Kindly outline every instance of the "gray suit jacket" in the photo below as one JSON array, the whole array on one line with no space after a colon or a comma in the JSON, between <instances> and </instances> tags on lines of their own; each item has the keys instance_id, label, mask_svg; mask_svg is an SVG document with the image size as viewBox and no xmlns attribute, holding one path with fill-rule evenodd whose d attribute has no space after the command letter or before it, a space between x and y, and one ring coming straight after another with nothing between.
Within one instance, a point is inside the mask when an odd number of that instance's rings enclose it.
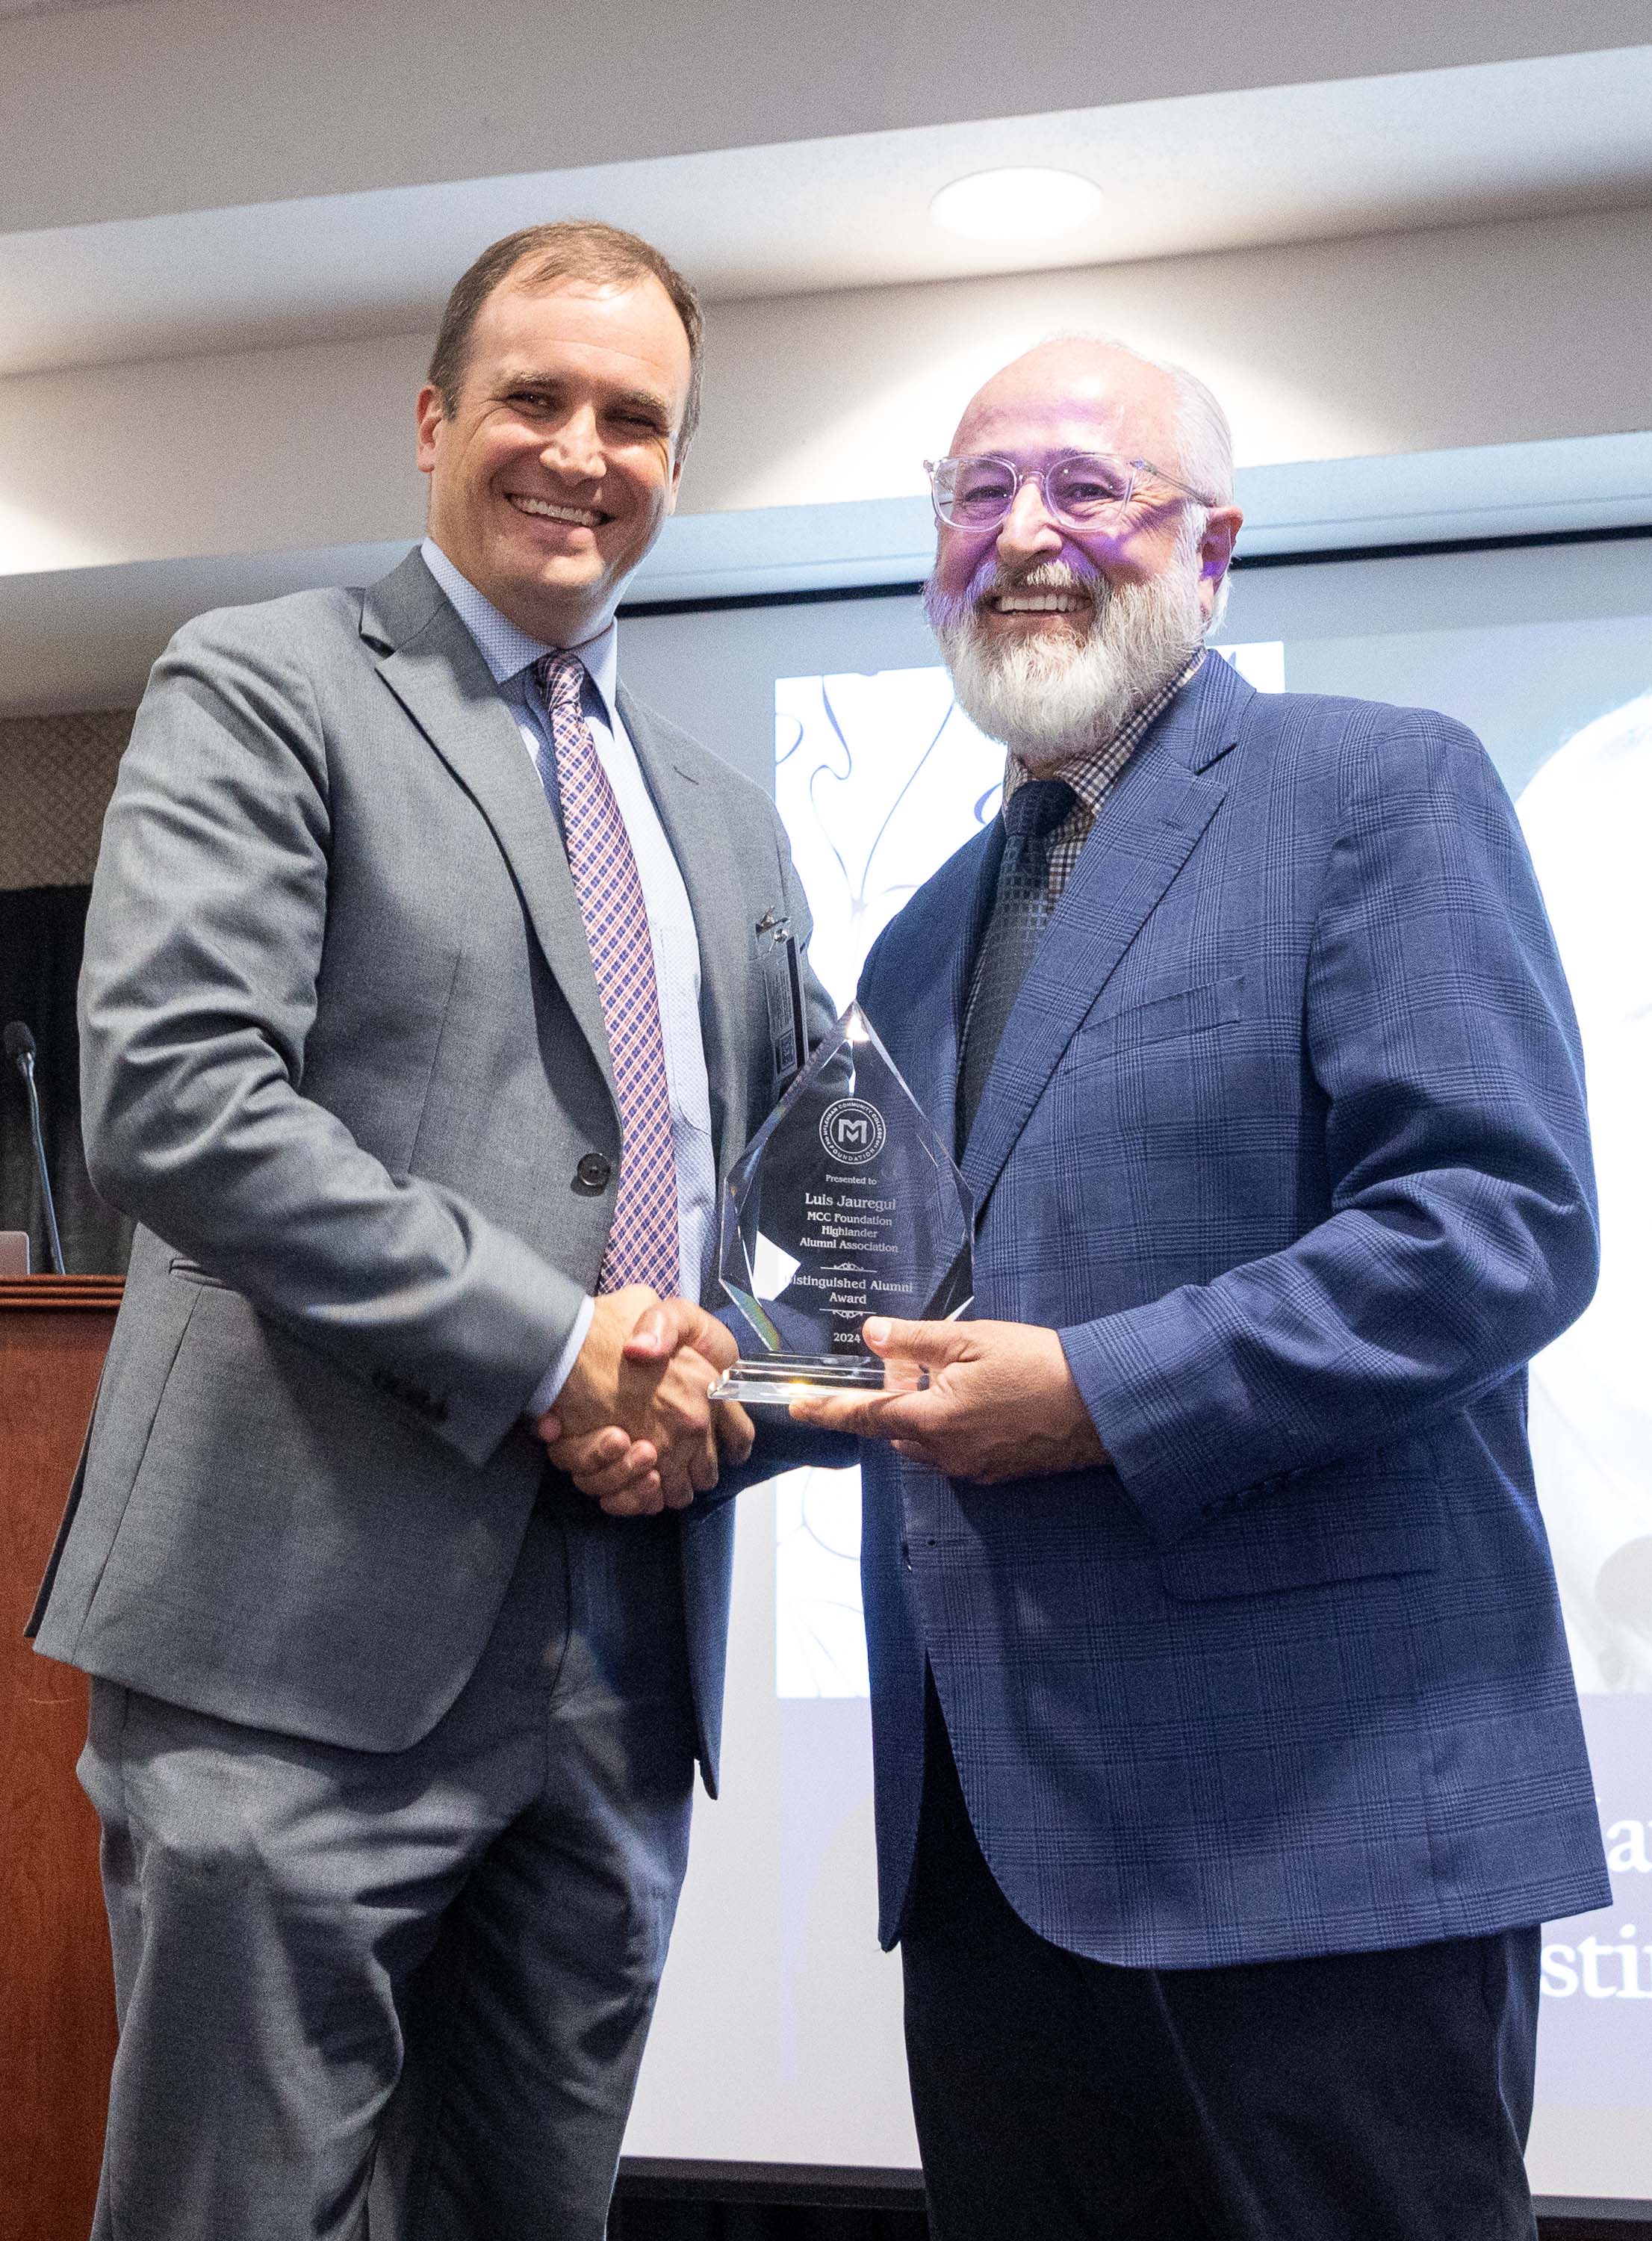
<instances>
[{"instance_id":1,"label":"gray suit jacket","mask_svg":"<svg viewBox=\"0 0 1652 2241\"><path fill-rule=\"evenodd\" d=\"M89 918L82 993L84 1115L89 1167L99 1191L141 1225L87 1448L36 1616L39 1649L92 1673L228 1719L371 1750L403 1749L433 1727L472 1670L507 1583L544 1466L518 1413L595 1285L612 1213L620 1134L600 1005L565 856L521 736L470 635L416 553L370 592L324 591L206 616L183 629L153 672L108 817ZM767 912L789 913L801 940L807 911L772 802L716 758L622 694L621 709L689 891L701 947L703 1025L719 1179L778 1097L776 1034L790 1019L783 957L754 931ZM682 1580L703 1767L714 1783L733 1519L723 1506L682 1522ZM812 1033L830 1008L811 980Z\"/></svg>"}]
</instances>

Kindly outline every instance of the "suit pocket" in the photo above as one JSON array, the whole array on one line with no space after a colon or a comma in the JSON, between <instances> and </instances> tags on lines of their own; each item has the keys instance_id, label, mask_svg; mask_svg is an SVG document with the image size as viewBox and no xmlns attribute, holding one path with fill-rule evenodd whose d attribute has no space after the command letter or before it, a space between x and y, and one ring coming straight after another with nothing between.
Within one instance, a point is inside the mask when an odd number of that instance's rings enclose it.
<instances>
[{"instance_id":1,"label":"suit pocket","mask_svg":"<svg viewBox=\"0 0 1652 2241\"><path fill-rule=\"evenodd\" d=\"M172 1254L168 1264L169 1274L184 1281L203 1288L229 1290L234 1289L225 1281L183 1255Z\"/></svg>"},{"instance_id":2,"label":"suit pocket","mask_svg":"<svg viewBox=\"0 0 1652 2241\"><path fill-rule=\"evenodd\" d=\"M1336 1464L1284 1475L1230 1499L1231 1506L1187 1536L1159 1560L1165 1592L1176 1600L1199 1601L1267 1594L1363 1578L1422 1573L1437 1569L1445 1547L1441 1498L1431 1450L1423 1441L1411 1441Z\"/></svg>"},{"instance_id":3,"label":"suit pocket","mask_svg":"<svg viewBox=\"0 0 1652 2241\"><path fill-rule=\"evenodd\" d=\"M1214 981L1153 996L1081 1026L1070 1046L1072 1057L1080 1063L1152 1043L1207 1032L1242 1017L1245 976L1241 972Z\"/></svg>"}]
</instances>

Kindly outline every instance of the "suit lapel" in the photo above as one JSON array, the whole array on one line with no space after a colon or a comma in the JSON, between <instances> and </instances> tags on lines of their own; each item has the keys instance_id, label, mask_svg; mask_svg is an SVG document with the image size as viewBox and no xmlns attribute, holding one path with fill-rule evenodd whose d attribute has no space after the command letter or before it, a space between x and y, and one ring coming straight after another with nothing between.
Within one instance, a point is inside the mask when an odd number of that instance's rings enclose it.
<instances>
[{"instance_id":1,"label":"suit lapel","mask_svg":"<svg viewBox=\"0 0 1652 2241\"><path fill-rule=\"evenodd\" d=\"M712 1110L712 1135L721 1177L731 1093L741 1074L750 1040L746 1024L746 985L742 972L753 953L755 929L744 886L730 875L731 860L726 826L728 802L676 757L662 728L622 686L617 695L618 706L687 892L699 942L700 966L700 1015Z\"/></svg>"},{"instance_id":2,"label":"suit lapel","mask_svg":"<svg viewBox=\"0 0 1652 2241\"><path fill-rule=\"evenodd\" d=\"M983 1206L1052 1072L1097 996L1174 880L1225 795L1226 779L1207 770L1237 738L1239 714L1253 692L1224 661L1213 655L1136 752L1103 806L1016 1000L991 1069L962 1167L978 1207Z\"/></svg>"},{"instance_id":3,"label":"suit lapel","mask_svg":"<svg viewBox=\"0 0 1652 2241\"><path fill-rule=\"evenodd\" d=\"M485 816L518 886L529 920L552 974L612 1094L612 1072L602 1011L577 896L553 818L518 728L472 638L416 552L365 597L363 637L379 652L383 680Z\"/></svg>"}]
</instances>

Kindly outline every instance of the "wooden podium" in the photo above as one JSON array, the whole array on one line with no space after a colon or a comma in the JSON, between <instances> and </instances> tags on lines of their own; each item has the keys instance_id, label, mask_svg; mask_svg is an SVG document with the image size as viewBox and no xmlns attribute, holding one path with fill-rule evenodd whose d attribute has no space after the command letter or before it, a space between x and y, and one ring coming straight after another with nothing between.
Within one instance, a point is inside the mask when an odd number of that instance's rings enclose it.
<instances>
[{"instance_id":1,"label":"wooden podium","mask_svg":"<svg viewBox=\"0 0 1652 2241\"><path fill-rule=\"evenodd\" d=\"M37 1656L22 1633L52 1547L124 1287L118 1276L0 1278L0 2241L87 2241L95 2201L109 2077L116 2038L111 1968L97 1870L97 1823L73 1774L86 1729L87 1684L78 1673Z\"/></svg>"}]
</instances>

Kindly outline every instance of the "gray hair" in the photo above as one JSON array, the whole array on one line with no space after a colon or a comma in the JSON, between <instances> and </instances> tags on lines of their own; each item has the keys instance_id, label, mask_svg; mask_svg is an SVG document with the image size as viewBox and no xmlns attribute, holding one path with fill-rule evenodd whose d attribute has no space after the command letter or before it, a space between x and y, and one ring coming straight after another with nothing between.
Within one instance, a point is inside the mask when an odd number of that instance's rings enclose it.
<instances>
[{"instance_id":1,"label":"gray hair","mask_svg":"<svg viewBox=\"0 0 1652 2241\"><path fill-rule=\"evenodd\" d=\"M1233 435L1225 410L1211 389L1191 371L1174 364L1165 364L1160 368L1174 380L1178 398L1177 435L1180 469L1187 481L1218 505L1231 505L1234 494Z\"/></svg>"}]
</instances>

